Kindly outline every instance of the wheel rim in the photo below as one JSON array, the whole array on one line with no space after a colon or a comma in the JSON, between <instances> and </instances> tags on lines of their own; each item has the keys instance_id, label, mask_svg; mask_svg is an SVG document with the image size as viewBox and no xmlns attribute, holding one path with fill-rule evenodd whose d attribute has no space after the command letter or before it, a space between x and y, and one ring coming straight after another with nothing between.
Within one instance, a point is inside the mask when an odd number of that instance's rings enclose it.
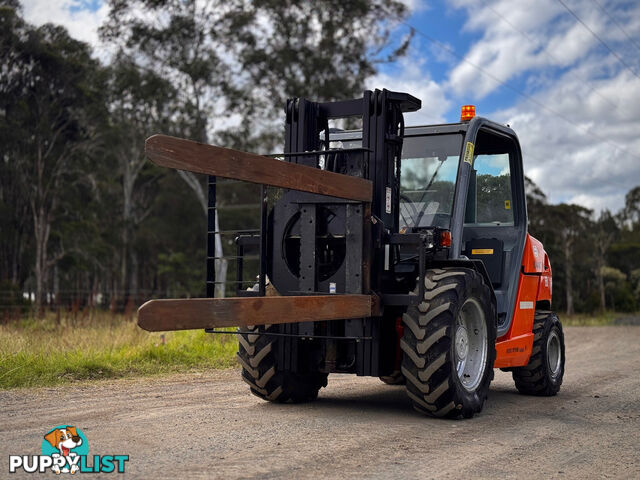
<instances>
[{"instance_id":1,"label":"wheel rim","mask_svg":"<svg viewBox=\"0 0 640 480\"><path fill-rule=\"evenodd\" d=\"M557 378L560 372L561 368L561 345L559 337L556 331L552 330L549 335L547 342L547 358L550 374L553 379Z\"/></svg>"},{"instance_id":2,"label":"wheel rim","mask_svg":"<svg viewBox=\"0 0 640 480\"><path fill-rule=\"evenodd\" d=\"M487 356L487 329L484 313L479 303L474 299L467 299L460 309L456 320L454 342L454 355L458 377L462 385L466 390L471 392L475 390L481 382L486 368Z\"/></svg>"}]
</instances>

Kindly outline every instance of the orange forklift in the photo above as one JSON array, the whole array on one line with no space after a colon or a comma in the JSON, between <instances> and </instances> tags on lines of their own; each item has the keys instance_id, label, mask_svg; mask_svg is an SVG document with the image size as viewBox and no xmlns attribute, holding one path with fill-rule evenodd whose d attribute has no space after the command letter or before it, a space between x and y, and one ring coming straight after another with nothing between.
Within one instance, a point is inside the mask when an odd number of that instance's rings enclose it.
<instances>
[{"instance_id":1,"label":"orange forklift","mask_svg":"<svg viewBox=\"0 0 640 480\"><path fill-rule=\"evenodd\" d=\"M533 395L556 395L563 381L565 351L562 325L551 309L552 275L549 259L541 243L527 233L527 215L522 156L518 139L512 128L475 116L474 106L463 106L460 123L405 128L404 113L421 109L421 101L407 93L378 90L365 92L361 99L322 103L299 98L288 100L285 110L285 152L275 156L262 156L160 135L147 139L146 155L158 165L209 175L209 212L207 275L207 298L151 300L139 308L139 326L150 331L197 329L238 335L242 377L255 395L272 402L302 402L314 400L332 372L378 377L387 384L404 384L415 409L435 417L468 418L481 411L496 368L511 371L518 391ZM236 295L215 299L216 184L222 178L261 184L261 229L236 235ZM258 252L257 283L247 286L246 252ZM348 118L359 126L351 131L331 128L335 120ZM240 327L234 333L220 327Z\"/></svg>"}]
</instances>

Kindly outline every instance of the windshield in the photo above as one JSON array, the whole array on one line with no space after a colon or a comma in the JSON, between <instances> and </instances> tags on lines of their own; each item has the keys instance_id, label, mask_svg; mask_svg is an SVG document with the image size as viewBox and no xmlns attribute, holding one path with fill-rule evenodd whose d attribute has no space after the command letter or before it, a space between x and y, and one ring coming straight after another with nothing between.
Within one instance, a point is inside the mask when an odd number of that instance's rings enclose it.
<instances>
[{"instance_id":1,"label":"windshield","mask_svg":"<svg viewBox=\"0 0 640 480\"><path fill-rule=\"evenodd\" d=\"M401 169L400 212L400 228L425 227L435 226L449 229L462 140L461 134L444 134L430 136L410 137L404 138Z\"/></svg>"}]
</instances>

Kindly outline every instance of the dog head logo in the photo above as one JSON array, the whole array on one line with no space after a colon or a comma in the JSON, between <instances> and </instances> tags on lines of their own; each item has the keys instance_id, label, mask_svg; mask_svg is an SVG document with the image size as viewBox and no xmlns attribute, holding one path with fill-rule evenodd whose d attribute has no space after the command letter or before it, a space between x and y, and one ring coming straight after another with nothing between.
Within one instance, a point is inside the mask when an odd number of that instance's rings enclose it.
<instances>
[{"instance_id":1,"label":"dog head logo","mask_svg":"<svg viewBox=\"0 0 640 480\"><path fill-rule=\"evenodd\" d=\"M79 469L77 462L79 456L88 455L88 443L82 431L74 426L65 425L56 427L45 434L42 446L42 454L50 456L54 458L54 465L52 468L55 473L70 473L75 474ZM60 458L60 462L55 460Z\"/></svg>"},{"instance_id":2,"label":"dog head logo","mask_svg":"<svg viewBox=\"0 0 640 480\"><path fill-rule=\"evenodd\" d=\"M57 449L62 456L68 456L71 450L74 449L82 444L82 438L78 435L76 427L70 426L63 428L56 428L44 436L45 440L47 440L51 446Z\"/></svg>"}]
</instances>

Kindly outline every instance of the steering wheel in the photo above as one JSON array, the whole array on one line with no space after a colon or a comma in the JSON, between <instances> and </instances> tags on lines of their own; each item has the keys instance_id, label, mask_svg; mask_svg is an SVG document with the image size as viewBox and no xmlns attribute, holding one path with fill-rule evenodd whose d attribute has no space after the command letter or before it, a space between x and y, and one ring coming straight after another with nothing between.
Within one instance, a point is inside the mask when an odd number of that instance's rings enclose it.
<instances>
[{"instance_id":1,"label":"steering wheel","mask_svg":"<svg viewBox=\"0 0 640 480\"><path fill-rule=\"evenodd\" d=\"M405 205L408 205L412 212L410 212L412 218L411 219L414 223L418 216L418 212L412 200L406 195L401 193L400 195L400 199L405 201ZM400 209L400 212L402 217L405 222L406 226L408 227L410 226L410 222L407 221L407 219L403 213L402 215L402 209Z\"/></svg>"}]
</instances>

